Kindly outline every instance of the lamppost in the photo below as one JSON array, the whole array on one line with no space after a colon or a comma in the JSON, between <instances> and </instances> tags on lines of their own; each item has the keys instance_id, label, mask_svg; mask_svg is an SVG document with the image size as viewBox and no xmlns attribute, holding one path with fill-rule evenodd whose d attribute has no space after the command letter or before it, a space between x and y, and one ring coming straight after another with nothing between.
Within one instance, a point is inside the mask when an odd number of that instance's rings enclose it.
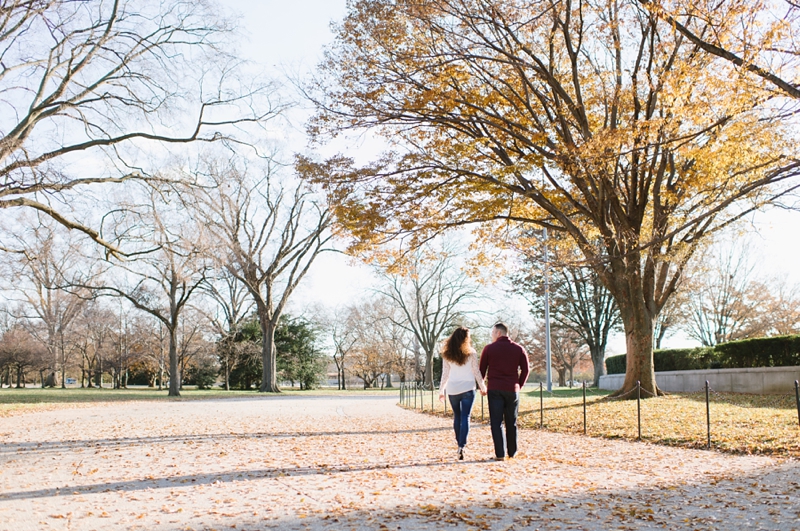
<instances>
[{"instance_id":1,"label":"lamppost","mask_svg":"<svg viewBox=\"0 0 800 531\"><path fill-rule=\"evenodd\" d=\"M543 229L544 253L544 276L545 298L544 310L545 314L545 339L546 361L546 386L548 392L552 392L552 367L551 352L550 329L549 293L548 255L547 240L547 230L545 226Z\"/></svg>"}]
</instances>

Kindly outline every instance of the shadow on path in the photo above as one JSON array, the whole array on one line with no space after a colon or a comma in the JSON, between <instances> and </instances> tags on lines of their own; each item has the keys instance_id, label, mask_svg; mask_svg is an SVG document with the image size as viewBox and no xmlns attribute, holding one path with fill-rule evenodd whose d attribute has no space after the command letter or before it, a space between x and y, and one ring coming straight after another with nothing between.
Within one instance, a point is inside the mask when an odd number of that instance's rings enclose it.
<instances>
[{"instance_id":1,"label":"shadow on path","mask_svg":"<svg viewBox=\"0 0 800 531\"><path fill-rule=\"evenodd\" d=\"M0 500L17 500L43 498L76 494L88 494L102 492L123 491L127 492L148 489L174 488L179 487L279 478L286 478L321 475L332 475L390 469L396 470L409 469L432 469L494 461L494 459L474 459L464 461L396 462L376 463L361 465L339 465L307 467L282 467L230 472L185 475L124 481L101 483L86 485L57 487L26 491L6 492L0 494Z\"/></svg>"},{"instance_id":2,"label":"shadow on path","mask_svg":"<svg viewBox=\"0 0 800 531\"><path fill-rule=\"evenodd\" d=\"M305 432L292 432L288 431L276 432L218 433L132 437L75 440L44 442L4 442L0 450L0 455L27 452L39 453L77 449L90 449L105 448L116 451L121 446L144 445L166 443L216 443L229 440L256 439L283 439L316 437L379 436L391 436L418 433L422 434L452 430L451 426L426 428L394 430L388 429L383 430L329 431Z\"/></svg>"}]
</instances>

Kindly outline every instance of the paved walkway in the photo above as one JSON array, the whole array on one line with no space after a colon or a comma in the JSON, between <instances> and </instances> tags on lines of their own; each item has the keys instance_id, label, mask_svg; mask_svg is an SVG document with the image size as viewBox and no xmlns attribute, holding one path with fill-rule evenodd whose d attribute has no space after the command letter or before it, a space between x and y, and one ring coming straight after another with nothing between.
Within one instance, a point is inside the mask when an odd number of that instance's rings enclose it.
<instances>
[{"instance_id":1,"label":"paved walkway","mask_svg":"<svg viewBox=\"0 0 800 531\"><path fill-rule=\"evenodd\" d=\"M800 464L762 457L728 456L716 453L530 431L521 432L521 457L504 463L486 460L493 454L488 426L474 425L466 462L456 462L450 422L404 410L390 397L255 397L246 399L175 402L135 402L26 414L0 420L0 529L14 531L49 529L106 530L343 529L347 530L434 529L548 530L569 529L800 529Z\"/></svg>"}]
</instances>

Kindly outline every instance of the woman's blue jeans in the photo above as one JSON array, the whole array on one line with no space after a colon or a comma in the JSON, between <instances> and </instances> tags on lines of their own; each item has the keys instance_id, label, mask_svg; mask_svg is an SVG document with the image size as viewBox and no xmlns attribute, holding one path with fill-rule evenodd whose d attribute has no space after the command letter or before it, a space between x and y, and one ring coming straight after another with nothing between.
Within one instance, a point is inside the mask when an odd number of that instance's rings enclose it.
<instances>
[{"instance_id":1,"label":"woman's blue jeans","mask_svg":"<svg viewBox=\"0 0 800 531\"><path fill-rule=\"evenodd\" d=\"M475 396L475 390L471 390L467 392L454 395L449 395L449 400L453 410L454 418L454 429L459 448L466 447L470 423L470 416Z\"/></svg>"}]
</instances>

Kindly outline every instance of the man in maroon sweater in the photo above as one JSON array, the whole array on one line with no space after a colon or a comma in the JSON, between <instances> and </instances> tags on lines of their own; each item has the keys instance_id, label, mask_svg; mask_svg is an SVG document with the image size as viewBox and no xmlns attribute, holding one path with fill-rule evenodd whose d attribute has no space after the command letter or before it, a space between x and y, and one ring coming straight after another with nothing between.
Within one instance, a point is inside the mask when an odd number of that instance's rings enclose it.
<instances>
[{"instance_id":1,"label":"man in maroon sweater","mask_svg":"<svg viewBox=\"0 0 800 531\"><path fill-rule=\"evenodd\" d=\"M503 323L496 323L492 329L491 336L493 342L485 346L480 357L480 372L484 378L488 377L487 386L491 431L495 449L495 460L504 460L506 448L507 454L512 459L517 451L517 422L519 402L519 392L526 382L529 372L529 359L524 347L508 339L508 327ZM505 421L505 445L502 425Z\"/></svg>"}]
</instances>

